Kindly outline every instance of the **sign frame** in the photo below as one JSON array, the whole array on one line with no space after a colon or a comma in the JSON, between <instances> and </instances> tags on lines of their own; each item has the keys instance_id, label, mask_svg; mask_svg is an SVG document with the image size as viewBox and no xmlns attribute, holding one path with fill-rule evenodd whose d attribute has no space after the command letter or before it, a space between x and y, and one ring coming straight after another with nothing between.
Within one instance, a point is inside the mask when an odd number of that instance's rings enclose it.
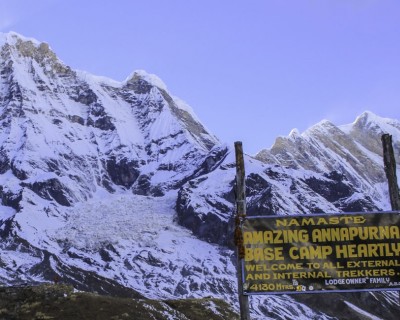
<instances>
[{"instance_id":1,"label":"sign frame","mask_svg":"<svg viewBox=\"0 0 400 320\"><path fill-rule=\"evenodd\" d=\"M242 225L242 230L246 255L241 264L242 272L243 294L248 295L347 292L372 291L395 291L400 290L400 256L398 252L400 245L400 211L362 212L325 214L274 215L270 216L247 216ZM286 221L279 224L282 230L298 230L294 231L280 232L281 243L276 244L273 238L278 236L278 229L269 228L273 222L279 221ZM266 229L247 231L248 221L263 221L254 228L266 227L270 229ZM366 238L363 231L370 237L379 238L384 230L392 231L386 239L367 239L363 242L360 237ZM390 270L390 275L369 276L369 274L380 274L371 270ZM388 255L384 257L373 257L361 255L374 254L379 251ZM316 271L314 267L318 264L321 266L325 263L332 268L327 267L320 271ZM379 261L394 261L385 263L394 265L377 267ZM297 274L315 275L306 281ZM337 231L342 238L332 242L332 237ZM256 274L270 278L254 280ZM278 273L290 279L275 279ZM257 259L265 259L258 264L249 262ZM366 274L366 276L352 277L353 274ZM288 240L297 240L296 246ZM320 244L308 240L321 240ZM286 270L287 266L292 266L292 270ZM296 257L298 262L289 260ZM257 232L250 236L247 232ZM318 262L312 262L312 258L316 258ZM395 245L387 245L388 241ZM354 257L358 253L362 257ZM341 230L327 230L336 228ZM387 271L380 271L383 275ZM334 273L338 277L331 277ZM321 284L324 279L326 283ZM274 289L279 286L279 290Z\"/></svg>"}]
</instances>

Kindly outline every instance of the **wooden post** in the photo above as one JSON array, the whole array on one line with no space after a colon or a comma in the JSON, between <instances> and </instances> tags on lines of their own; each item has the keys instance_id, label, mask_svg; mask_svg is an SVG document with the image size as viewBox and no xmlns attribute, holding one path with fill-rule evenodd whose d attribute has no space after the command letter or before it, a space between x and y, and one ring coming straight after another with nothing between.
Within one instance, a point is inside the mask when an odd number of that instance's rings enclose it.
<instances>
[{"instance_id":1,"label":"wooden post","mask_svg":"<svg viewBox=\"0 0 400 320\"><path fill-rule=\"evenodd\" d=\"M388 180L389 193L390 197L391 207L394 211L400 210L400 198L398 184L397 185L396 164L393 148L392 141L392 136L388 134L383 134L381 138L383 147L383 156L385 173ZM400 305L400 291L399 291L399 296L398 301Z\"/></svg>"},{"instance_id":2,"label":"wooden post","mask_svg":"<svg viewBox=\"0 0 400 320\"><path fill-rule=\"evenodd\" d=\"M383 146L383 153L384 165L386 176L388 180L390 200L392 209L395 211L400 210L400 199L399 188L397 183L396 168L396 163L392 143L392 136L388 134L383 134L381 138Z\"/></svg>"},{"instance_id":3,"label":"wooden post","mask_svg":"<svg viewBox=\"0 0 400 320\"><path fill-rule=\"evenodd\" d=\"M242 222L246 215L246 205L245 182L245 174L242 141L235 142L236 170L236 199L235 236L234 234L236 247L237 263L238 294L240 309L240 320L250 320L249 303L248 295L243 295L243 279L242 260L244 257L244 251L243 238L241 228Z\"/></svg>"}]
</instances>

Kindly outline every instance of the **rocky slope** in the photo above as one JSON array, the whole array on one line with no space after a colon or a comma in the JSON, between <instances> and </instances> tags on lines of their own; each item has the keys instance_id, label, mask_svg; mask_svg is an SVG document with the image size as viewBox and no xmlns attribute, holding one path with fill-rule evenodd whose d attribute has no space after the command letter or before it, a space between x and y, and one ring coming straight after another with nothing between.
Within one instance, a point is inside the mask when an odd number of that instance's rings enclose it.
<instances>
[{"instance_id":1,"label":"rocky slope","mask_svg":"<svg viewBox=\"0 0 400 320\"><path fill-rule=\"evenodd\" d=\"M55 285L46 284L32 287L12 287L0 288L0 318L10 320L15 319L26 320L37 319L89 320L96 319L112 320L135 319L145 320L160 319L193 320L209 319L214 320L228 320L239 319L238 315L223 301L209 298L202 299L170 300L161 301L142 299L132 299L117 297L103 296L91 293L77 291L71 286L61 284Z\"/></svg>"},{"instance_id":2,"label":"rocky slope","mask_svg":"<svg viewBox=\"0 0 400 320\"><path fill-rule=\"evenodd\" d=\"M40 283L50 281L56 276L78 289L108 294L158 299L215 297L223 299L236 307L236 275L232 245L232 217L235 199L234 188L235 166L232 147L220 144L217 138L206 130L189 106L171 94L161 80L142 71L135 72L122 83L73 70L57 58L47 44L11 33L0 35L0 235L0 284ZM381 118L368 112L349 125L337 127L325 120L301 134L295 131L285 138L278 138L272 150L264 150L255 157L245 156L248 214L289 214L324 212L389 210L389 204L380 148L380 135L384 132L394 135L396 153L399 157L400 125L398 120ZM335 307L317 302L317 298L303 299L291 296L253 296L251 302L252 317L280 319L332 319L335 315ZM397 295L390 291L381 295L340 296L353 320L368 315L390 319L395 313ZM371 299L378 299L381 306L379 310L371 306Z\"/></svg>"}]
</instances>

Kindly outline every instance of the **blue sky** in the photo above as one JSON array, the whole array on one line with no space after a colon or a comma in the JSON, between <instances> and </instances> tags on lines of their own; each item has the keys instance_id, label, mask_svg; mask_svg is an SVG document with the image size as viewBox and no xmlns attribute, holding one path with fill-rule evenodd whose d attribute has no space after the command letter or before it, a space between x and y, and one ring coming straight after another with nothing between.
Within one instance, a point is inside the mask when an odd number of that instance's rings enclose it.
<instances>
[{"instance_id":1,"label":"blue sky","mask_svg":"<svg viewBox=\"0 0 400 320\"><path fill-rule=\"evenodd\" d=\"M325 118L338 125L352 122L366 109L384 117L400 119L400 1L396 0L192 0L114 0L0 0L0 32L14 31L49 43L58 56L71 67L123 81L133 70L143 69L160 77L166 84L170 92L190 104L205 126L224 142L242 141L246 153L253 154L263 148L269 148L277 136L286 136L294 127L302 131Z\"/></svg>"}]
</instances>

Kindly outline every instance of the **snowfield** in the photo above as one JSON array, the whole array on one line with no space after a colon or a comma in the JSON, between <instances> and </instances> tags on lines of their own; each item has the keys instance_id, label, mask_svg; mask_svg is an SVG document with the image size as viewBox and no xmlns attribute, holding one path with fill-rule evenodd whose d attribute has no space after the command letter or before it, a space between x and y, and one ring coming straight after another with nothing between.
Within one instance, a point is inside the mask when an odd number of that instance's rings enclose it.
<instances>
[{"instance_id":1,"label":"snowfield","mask_svg":"<svg viewBox=\"0 0 400 320\"><path fill-rule=\"evenodd\" d=\"M234 252L226 248L199 240L188 230L175 223L175 193L171 192L165 196L157 198L130 194L116 194L103 198L100 192L97 197L63 210L52 211L46 218L37 219L36 214L17 214L15 220L21 225L20 236L24 236L31 243L54 254L67 265L74 266L87 271L93 271L107 278L115 280L123 285L134 289L151 299L196 298L210 296L228 301L237 309L237 281ZM290 316L296 308L299 319L308 319L316 313L288 296L252 296L250 300L253 319L266 319L265 312ZM22 270L41 261L22 254L16 255L9 251L8 259L13 258L14 264ZM317 319L330 319L330 317L321 316Z\"/></svg>"}]
</instances>

